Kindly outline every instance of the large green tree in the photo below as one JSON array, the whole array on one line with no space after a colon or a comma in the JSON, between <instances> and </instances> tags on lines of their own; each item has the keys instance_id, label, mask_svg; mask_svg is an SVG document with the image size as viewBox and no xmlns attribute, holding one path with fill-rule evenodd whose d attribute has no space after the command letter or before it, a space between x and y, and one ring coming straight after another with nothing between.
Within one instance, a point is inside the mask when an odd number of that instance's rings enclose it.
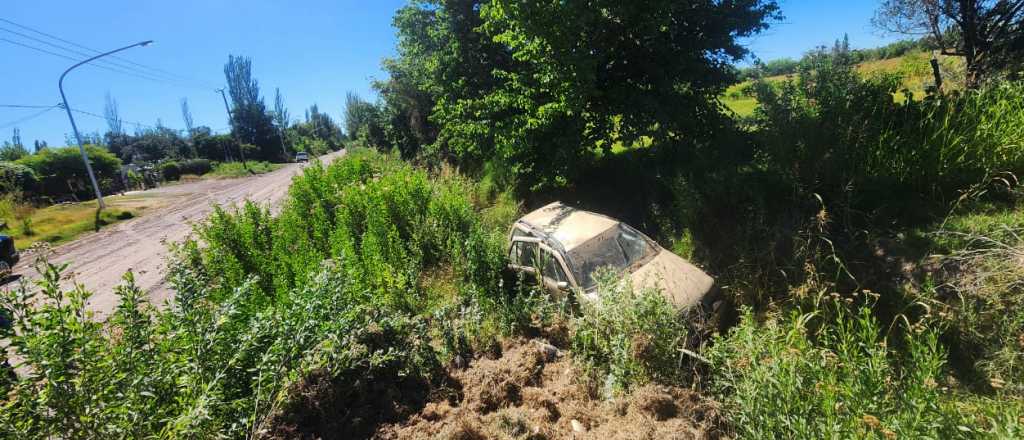
<instances>
[{"instance_id":1,"label":"large green tree","mask_svg":"<svg viewBox=\"0 0 1024 440\"><path fill-rule=\"evenodd\" d=\"M256 159L269 160L282 159L281 140L273 123L273 117L266 107L265 101L261 95L258 82L252 75L251 58L230 55L224 69L231 101L232 130L240 143L257 146Z\"/></svg>"},{"instance_id":2,"label":"large green tree","mask_svg":"<svg viewBox=\"0 0 1024 440\"><path fill-rule=\"evenodd\" d=\"M409 121L405 135L425 132L417 140L431 140L436 151L468 165L499 161L527 187L556 185L570 180L595 150L646 143L674 145L704 137L724 121L718 96L734 78L730 64L748 55L737 39L763 31L779 11L772 0L695 1L651 0L628 2L597 0L526 2L510 0L450 0L413 3L398 12L395 21L399 37L399 57L384 63L392 78L380 86L387 109L391 108L394 121ZM429 116L425 120L414 117L429 105Z\"/></svg>"}]
</instances>

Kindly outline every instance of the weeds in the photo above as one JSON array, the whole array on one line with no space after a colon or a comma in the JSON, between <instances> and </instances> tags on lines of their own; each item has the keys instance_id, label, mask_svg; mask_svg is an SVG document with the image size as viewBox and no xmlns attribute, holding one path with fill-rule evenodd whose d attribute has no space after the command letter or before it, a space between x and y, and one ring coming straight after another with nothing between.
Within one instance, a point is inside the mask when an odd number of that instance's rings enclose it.
<instances>
[{"instance_id":1,"label":"weeds","mask_svg":"<svg viewBox=\"0 0 1024 440\"><path fill-rule=\"evenodd\" d=\"M683 316L660 292L652 291L637 292L629 284L606 275L599 282L600 300L582 300L580 314L573 320L572 347L576 356L582 360L591 377L599 382L605 397L653 382L677 384L687 382L689 370L683 367L691 364L691 359L684 357L683 349L693 348L689 343L687 323Z\"/></svg>"},{"instance_id":2,"label":"weeds","mask_svg":"<svg viewBox=\"0 0 1024 440\"><path fill-rule=\"evenodd\" d=\"M940 438L963 437L973 430L972 423L959 415L951 405L942 385L945 354L939 345L937 332L924 328L911 339L902 354L890 348L882 326L874 319L869 297L863 306L850 306L841 299L825 299L821 309L826 313L793 313L783 318L770 318L761 326L749 309L745 311L741 324L728 335L717 340L708 354L713 364L713 389L726 404L735 430L743 438L789 437L798 438Z\"/></svg>"}]
</instances>

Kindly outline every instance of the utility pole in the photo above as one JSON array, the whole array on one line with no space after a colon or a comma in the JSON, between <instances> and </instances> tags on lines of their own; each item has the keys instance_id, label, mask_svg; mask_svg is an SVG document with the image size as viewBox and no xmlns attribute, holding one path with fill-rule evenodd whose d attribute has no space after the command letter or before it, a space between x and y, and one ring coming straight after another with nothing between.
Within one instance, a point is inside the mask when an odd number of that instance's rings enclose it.
<instances>
[{"instance_id":1,"label":"utility pole","mask_svg":"<svg viewBox=\"0 0 1024 440\"><path fill-rule=\"evenodd\" d=\"M225 88L221 88L216 90L221 94L229 119L232 131L232 137L239 145L239 151L243 167L247 172L248 170L244 154L244 150L241 143L235 135L235 126L233 116L230 107L227 102L225 93L224 92Z\"/></svg>"},{"instance_id":2,"label":"utility pole","mask_svg":"<svg viewBox=\"0 0 1024 440\"><path fill-rule=\"evenodd\" d=\"M58 84L63 103L63 107L66 111L72 126L86 170L94 190L98 203L98 207L96 215L98 224L99 215L102 210L106 208L104 200L93 170L74 119L63 89L63 80L68 73L75 68L99 58L138 46L143 47L152 43L152 40L147 40L97 55L93 57L80 62L68 68L60 77Z\"/></svg>"}]
</instances>

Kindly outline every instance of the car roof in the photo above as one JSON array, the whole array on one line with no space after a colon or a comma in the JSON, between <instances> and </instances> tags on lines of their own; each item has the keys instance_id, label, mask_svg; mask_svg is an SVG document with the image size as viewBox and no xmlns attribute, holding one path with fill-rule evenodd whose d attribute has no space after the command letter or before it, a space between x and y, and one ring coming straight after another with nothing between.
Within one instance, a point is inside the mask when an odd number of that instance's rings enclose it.
<instances>
[{"instance_id":1,"label":"car roof","mask_svg":"<svg viewBox=\"0 0 1024 440\"><path fill-rule=\"evenodd\" d=\"M598 214L570 207L560 202L553 202L529 213L518 221L541 231L560 243L567 253L591 239L601 235L610 229L616 227L620 222L611 218Z\"/></svg>"}]
</instances>

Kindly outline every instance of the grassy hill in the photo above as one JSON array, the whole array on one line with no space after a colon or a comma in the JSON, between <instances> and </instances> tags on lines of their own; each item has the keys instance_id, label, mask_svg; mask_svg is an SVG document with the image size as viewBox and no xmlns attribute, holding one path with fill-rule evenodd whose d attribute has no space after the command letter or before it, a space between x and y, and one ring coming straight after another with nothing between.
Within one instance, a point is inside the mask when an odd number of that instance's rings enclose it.
<instances>
[{"instance_id":1,"label":"grassy hill","mask_svg":"<svg viewBox=\"0 0 1024 440\"><path fill-rule=\"evenodd\" d=\"M897 57L888 59L865 62L857 65L858 72L868 76L872 75L894 73L901 75L903 79L903 86L912 93L915 99L924 98L926 87L934 83L930 65L931 54L926 51L920 51ZM756 98L744 95L743 90L753 82L745 81L736 84L728 88L722 98L722 102L738 116L748 116L752 114L757 104ZM962 87L964 75L963 62L961 58L944 56L939 55L940 65L946 89ZM768 82L780 82L795 75L779 75L766 78ZM902 93L896 93L893 98L900 101L905 99Z\"/></svg>"}]
</instances>

